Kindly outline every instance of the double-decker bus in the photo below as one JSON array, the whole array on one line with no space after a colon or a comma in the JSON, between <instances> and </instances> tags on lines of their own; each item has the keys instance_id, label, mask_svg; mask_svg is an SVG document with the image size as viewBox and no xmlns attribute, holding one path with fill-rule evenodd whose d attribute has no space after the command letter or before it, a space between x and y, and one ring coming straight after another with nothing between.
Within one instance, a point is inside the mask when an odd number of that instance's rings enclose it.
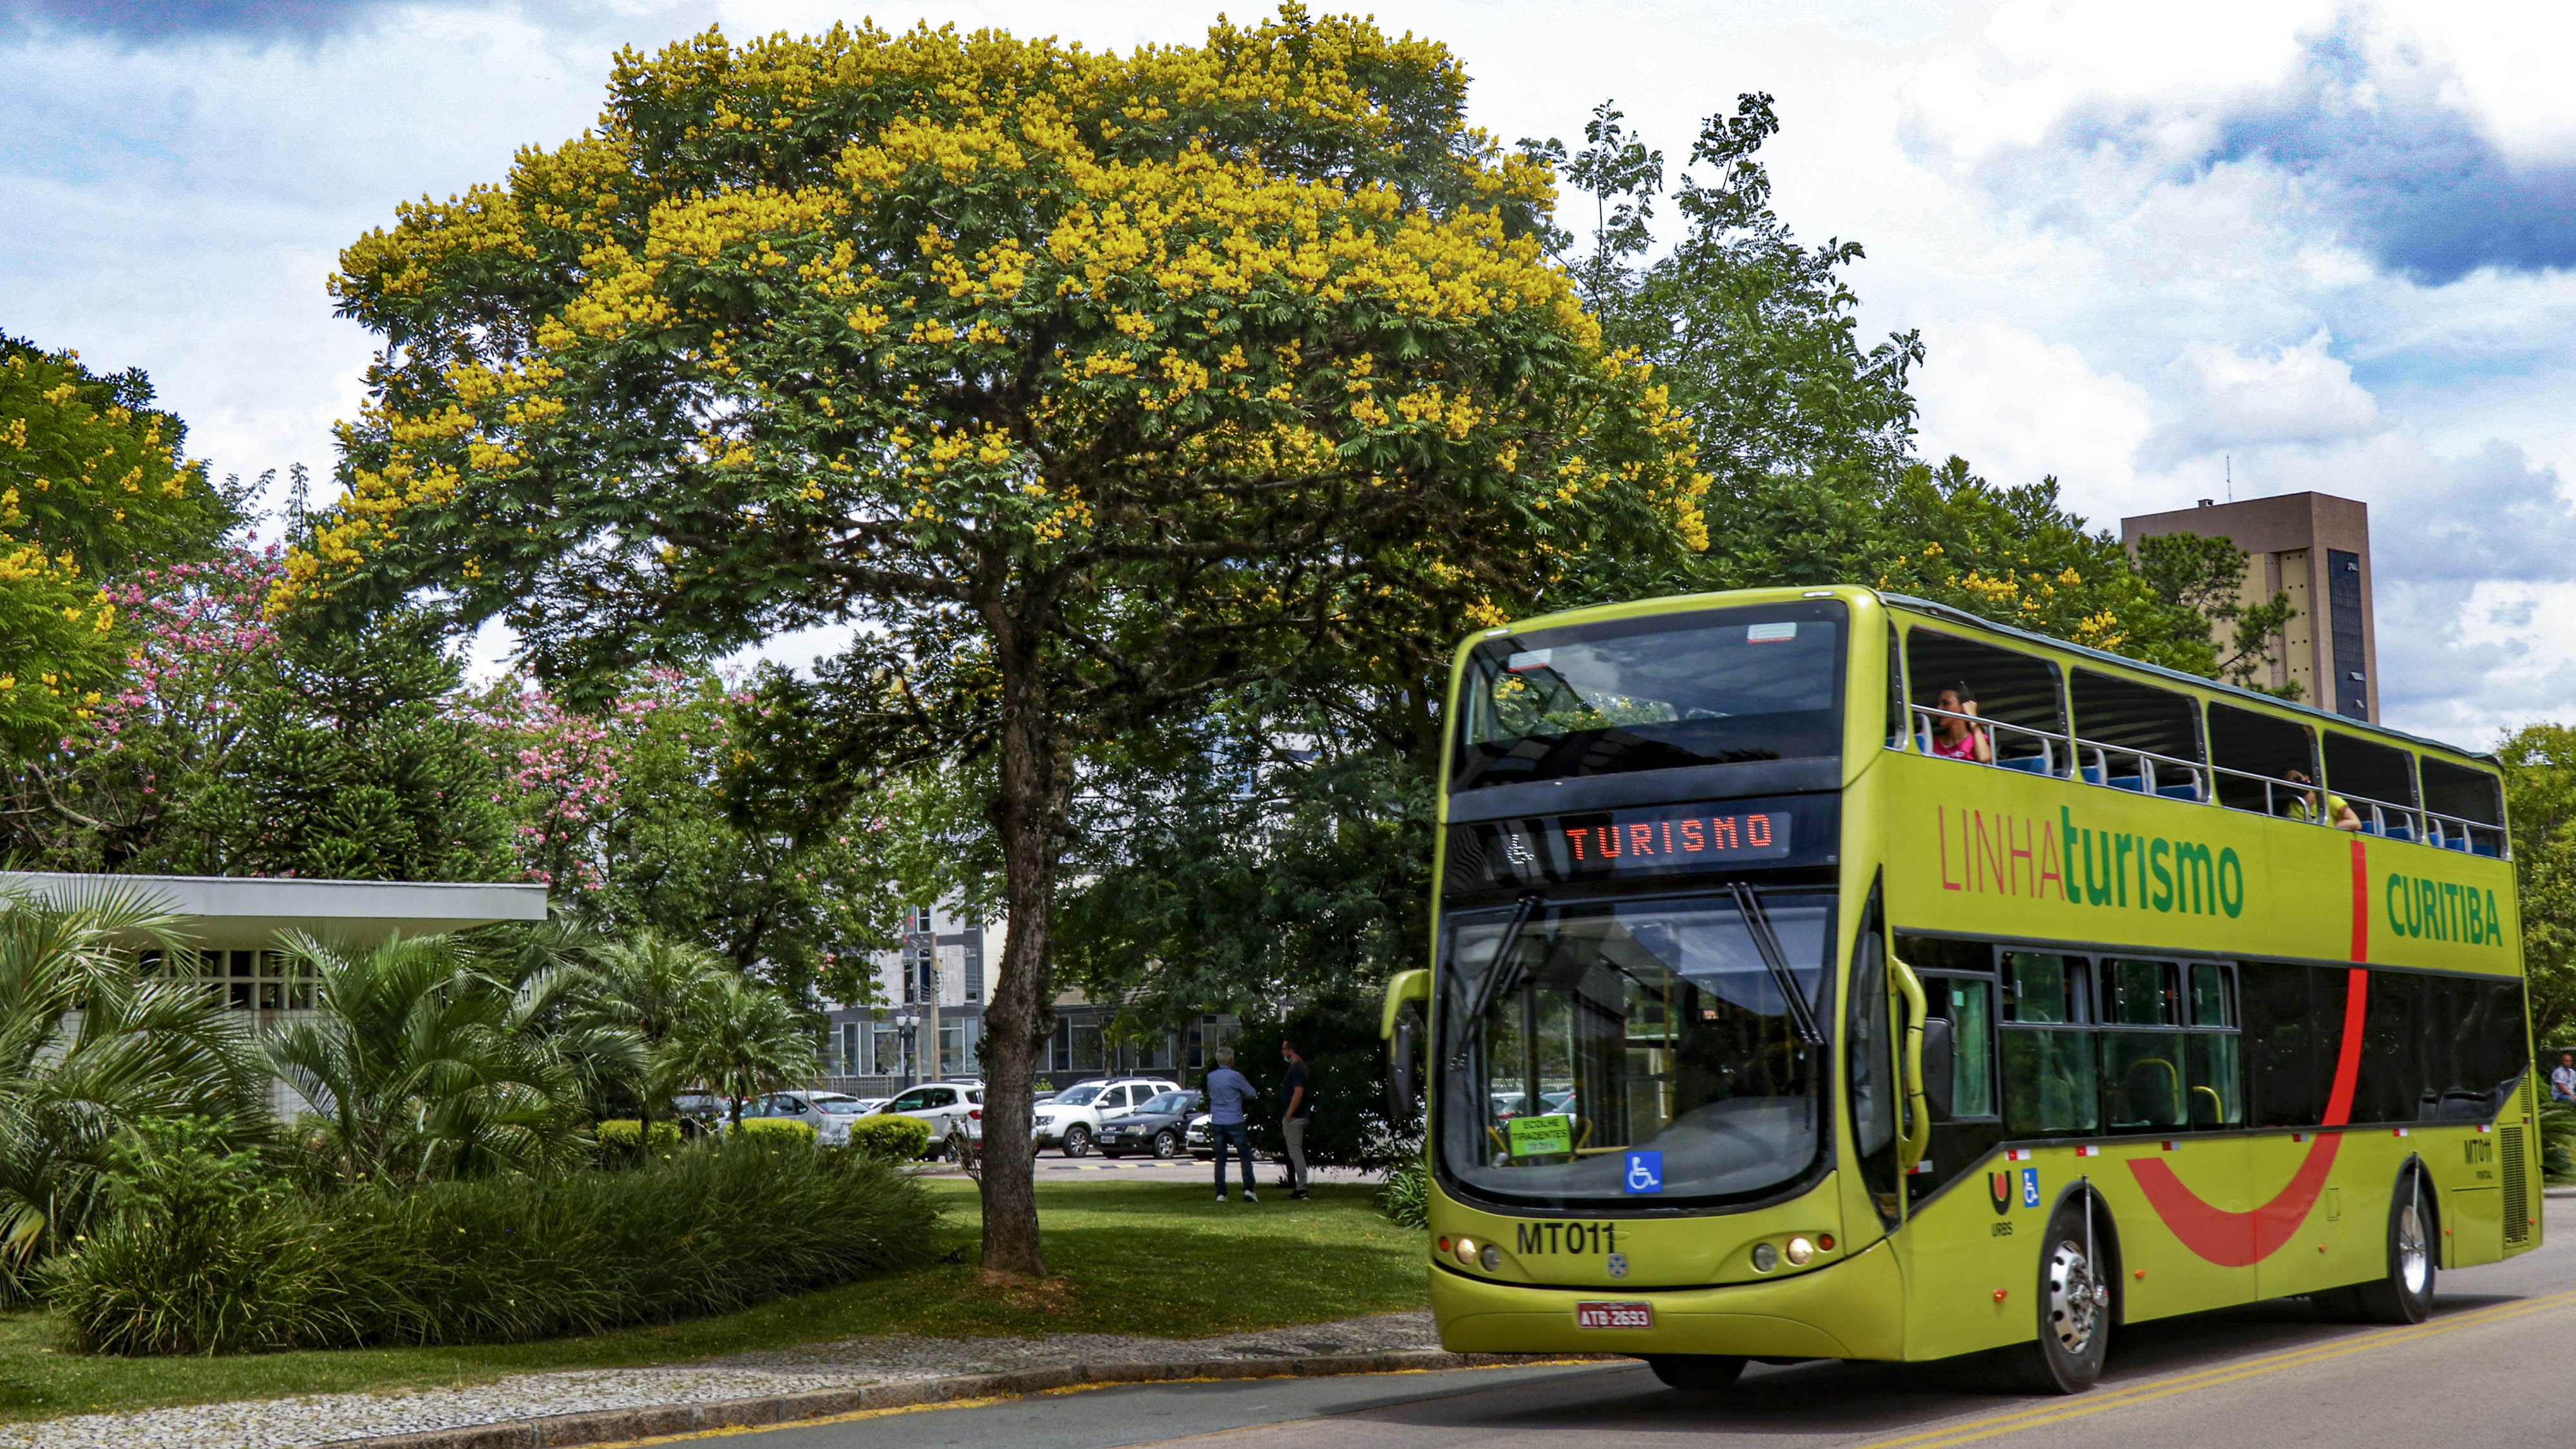
<instances>
[{"instance_id":1,"label":"double-decker bus","mask_svg":"<svg viewBox=\"0 0 2576 1449\"><path fill-rule=\"evenodd\" d=\"M1451 1350L1631 1353L1675 1387L1721 1392L1751 1359L1931 1360L1997 1350L2039 1391L2088 1388L2121 1325L2253 1300L2303 1294L2331 1313L2392 1322L2424 1318L2439 1268L2491 1262L2539 1244L2538 1162L2518 918L2499 776L2490 758L1862 587L1752 590L1585 609L1484 631L1460 646L1453 671L1431 963L1390 983L1385 1022L1403 1063L1426 1028L1431 1300Z\"/></svg>"}]
</instances>

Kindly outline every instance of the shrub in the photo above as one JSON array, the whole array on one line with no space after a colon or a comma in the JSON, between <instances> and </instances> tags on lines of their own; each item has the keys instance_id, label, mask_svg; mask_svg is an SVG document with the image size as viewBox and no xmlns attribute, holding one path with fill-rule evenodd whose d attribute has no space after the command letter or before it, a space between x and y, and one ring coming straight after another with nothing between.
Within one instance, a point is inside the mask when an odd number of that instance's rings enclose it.
<instances>
[{"instance_id":1,"label":"shrub","mask_svg":"<svg viewBox=\"0 0 2576 1449\"><path fill-rule=\"evenodd\" d=\"M148 1210L120 1211L111 1229L55 1268L56 1301L72 1337L84 1348L133 1353L515 1342L723 1312L921 1262L932 1248L939 1214L919 1186L891 1165L848 1153L800 1151L789 1137L755 1137L680 1153L627 1172L577 1171L552 1180L506 1177L399 1189L371 1185L319 1200L283 1193L245 1198L218 1231Z\"/></svg>"},{"instance_id":2,"label":"shrub","mask_svg":"<svg viewBox=\"0 0 2576 1449\"><path fill-rule=\"evenodd\" d=\"M810 1145L814 1143L817 1135L815 1129L809 1124L784 1118L748 1118L740 1124L740 1132L747 1139L756 1140L765 1138L778 1141L795 1141Z\"/></svg>"},{"instance_id":3,"label":"shrub","mask_svg":"<svg viewBox=\"0 0 2576 1449\"><path fill-rule=\"evenodd\" d=\"M1428 1229L1430 1197L1428 1173L1424 1162L1417 1158L1398 1167L1380 1188L1376 1196L1382 1212L1399 1225L1420 1229Z\"/></svg>"},{"instance_id":4,"label":"shrub","mask_svg":"<svg viewBox=\"0 0 2576 1449\"><path fill-rule=\"evenodd\" d=\"M887 1161L906 1162L918 1160L928 1153L931 1134L928 1123L918 1118L896 1114L871 1114L851 1123L849 1146L855 1154Z\"/></svg>"},{"instance_id":5,"label":"shrub","mask_svg":"<svg viewBox=\"0 0 2576 1449\"><path fill-rule=\"evenodd\" d=\"M631 1162L641 1156L642 1128L638 1119L611 1119L597 1122L595 1132L599 1159L606 1164ZM651 1137L653 1156L667 1156L681 1144L681 1131L677 1123L665 1120L654 1122Z\"/></svg>"}]
</instances>

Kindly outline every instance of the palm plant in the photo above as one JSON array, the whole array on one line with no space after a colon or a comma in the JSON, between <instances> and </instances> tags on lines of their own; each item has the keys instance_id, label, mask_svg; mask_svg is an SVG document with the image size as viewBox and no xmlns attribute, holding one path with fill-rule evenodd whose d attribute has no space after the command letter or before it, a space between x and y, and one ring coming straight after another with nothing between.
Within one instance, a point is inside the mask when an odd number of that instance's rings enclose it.
<instances>
[{"instance_id":1,"label":"palm plant","mask_svg":"<svg viewBox=\"0 0 2576 1449\"><path fill-rule=\"evenodd\" d=\"M811 1079L819 1067L813 1036L788 1003L774 991L727 972L708 978L692 998L679 1030L666 1044L665 1060L676 1081L708 1083L731 1098L730 1123L739 1128L743 1099Z\"/></svg>"},{"instance_id":2,"label":"palm plant","mask_svg":"<svg viewBox=\"0 0 2576 1449\"><path fill-rule=\"evenodd\" d=\"M252 1043L226 1010L195 983L147 976L136 967L136 950L179 951L175 919L144 895L118 884L63 906L0 898L0 1250L12 1279L83 1232L99 1204L102 1172L119 1131L141 1120L182 1117L208 1119L235 1141L257 1136L266 1120L260 1104L265 1079Z\"/></svg>"},{"instance_id":3,"label":"palm plant","mask_svg":"<svg viewBox=\"0 0 2576 1449\"><path fill-rule=\"evenodd\" d=\"M589 970L594 986L587 1004L592 1023L629 1032L642 1048L640 1066L632 1078L639 1104L639 1143L649 1144L658 1109L696 1078L687 1043L710 1014L700 1009L700 1000L734 974L719 958L701 948L666 938L648 929L592 951Z\"/></svg>"},{"instance_id":4,"label":"palm plant","mask_svg":"<svg viewBox=\"0 0 2576 1449\"><path fill-rule=\"evenodd\" d=\"M267 1061L316 1111L318 1132L344 1179L420 1180L564 1167L577 1161L583 1149L585 1095L577 1062L583 1056L635 1054L633 1036L594 1026L563 1027L583 979L575 969L542 961L495 959L459 936L400 939L358 950L294 934L286 947L317 974L316 1017L278 1033L267 1045Z\"/></svg>"}]
</instances>

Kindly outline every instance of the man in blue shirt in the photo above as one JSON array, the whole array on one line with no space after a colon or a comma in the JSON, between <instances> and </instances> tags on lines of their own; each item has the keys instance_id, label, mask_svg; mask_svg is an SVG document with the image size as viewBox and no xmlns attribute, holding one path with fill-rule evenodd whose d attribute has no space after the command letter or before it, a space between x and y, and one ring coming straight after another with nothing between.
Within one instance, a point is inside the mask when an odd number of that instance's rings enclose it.
<instances>
[{"instance_id":1,"label":"man in blue shirt","mask_svg":"<svg viewBox=\"0 0 2576 1449\"><path fill-rule=\"evenodd\" d=\"M1254 1186L1254 1170L1245 1107L1259 1093L1234 1067L1235 1053L1231 1047L1219 1047L1216 1052L1217 1066L1209 1072L1203 1084L1210 1107L1210 1131L1214 1146L1216 1200L1227 1201L1226 1176L1228 1147L1239 1153L1244 1201L1258 1202Z\"/></svg>"}]
</instances>

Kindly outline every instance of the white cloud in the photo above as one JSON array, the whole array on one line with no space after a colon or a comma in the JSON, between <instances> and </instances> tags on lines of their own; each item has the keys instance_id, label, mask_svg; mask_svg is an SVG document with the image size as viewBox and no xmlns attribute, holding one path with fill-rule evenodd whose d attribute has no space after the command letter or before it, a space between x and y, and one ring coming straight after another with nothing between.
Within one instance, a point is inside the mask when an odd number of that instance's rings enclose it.
<instances>
[{"instance_id":1,"label":"white cloud","mask_svg":"<svg viewBox=\"0 0 2576 1449\"><path fill-rule=\"evenodd\" d=\"M2123 377L2097 375L2073 345L2049 341L1996 316L1926 327L1927 364L1917 391L1922 404L1921 436L1927 456L1959 454L1995 483L2023 483L2054 473L2084 511L2102 512L2130 506L2136 486L2135 459L2151 428L2148 393Z\"/></svg>"},{"instance_id":2,"label":"white cloud","mask_svg":"<svg viewBox=\"0 0 2576 1449\"><path fill-rule=\"evenodd\" d=\"M2329 335L2321 328L2305 342L2250 357L2215 341L2187 345L2180 363L2190 385L2183 412L2157 441L2178 454L2204 453L2228 446L2321 442L2370 435L2383 425L2376 399L2354 381L2349 364L2331 354Z\"/></svg>"}]
</instances>

